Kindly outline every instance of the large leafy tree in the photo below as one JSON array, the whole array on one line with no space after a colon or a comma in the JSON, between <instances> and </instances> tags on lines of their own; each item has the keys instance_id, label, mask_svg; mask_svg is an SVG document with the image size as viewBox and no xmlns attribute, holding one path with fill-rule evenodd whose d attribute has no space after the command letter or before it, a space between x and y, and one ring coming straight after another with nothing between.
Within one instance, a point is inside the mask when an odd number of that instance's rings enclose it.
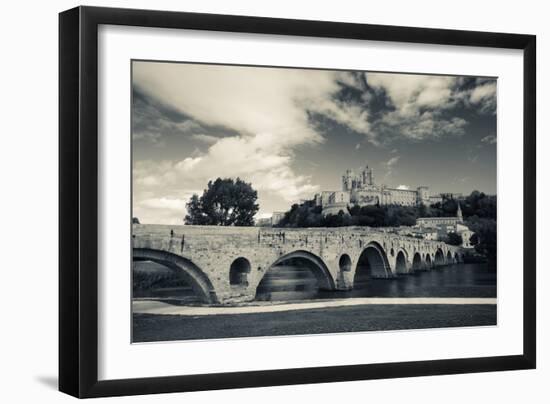
<instances>
[{"instance_id":1,"label":"large leafy tree","mask_svg":"<svg viewBox=\"0 0 550 404\"><path fill-rule=\"evenodd\" d=\"M252 188L251 184L245 182L238 178L235 180L228 178L224 179L218 178L214 181L209 181L207 188L200 197L194 193L187 204L187 214L184 219L186 224L199 225L246 226L254 226L254 216L257 212L260 206L256 203L257 197L257 191Z\"/></svg>"},{"instance_id":2,"label":"large leafy tree","mask_svg":"<svg viewBox=\"0 0 550 404\"><path fill-rule=\"evenodd\" d=\"M496 264L497 248L497 223L495 219L485 218L481 218L477 216L473 216L468 219L467 224L470 229L474 232L476 236L474 240L476 242L475 247L476 252L485 256L489 259L489 264Z\"/></svg>"},{"instance_id":3,"label":"large leafy tree","mask_svg":"<svg viewBox=\"0 0 550 404\"><path fill-rule=\"evenodd\" d=\"M462 237L456 233L454 232L449 232L446 237L445 243L456 246L458 246L462 245Z\"/></svg>"}]
</instances>

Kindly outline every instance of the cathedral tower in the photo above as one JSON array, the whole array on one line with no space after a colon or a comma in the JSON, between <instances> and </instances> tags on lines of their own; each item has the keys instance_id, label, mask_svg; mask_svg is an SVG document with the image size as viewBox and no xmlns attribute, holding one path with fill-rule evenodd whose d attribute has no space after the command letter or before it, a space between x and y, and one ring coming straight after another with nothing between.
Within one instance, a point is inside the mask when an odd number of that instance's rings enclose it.
<instances>
[{"instance_id":1,"label":"cathedral tower","mask_svg":"<svg viewBox=\"0 0 550 404\"><path fill-rule=\"evenodd\" d=\"M374 185L374 181L373 170L367 165L365 165L365 167L362 172L362 176L361 180L362 184L360 185L364 186L368 185L370 186Z\"/></svg>"},{"instance_id":2,"label":"cathedral tower","mask_svg":"<svg viewBox=\"0 0 550 404\"><path fill-rule=\"evenodd\" d=\"M353 172L349 169L347 169L345 173L342 177L342 191L350 191L352 190L353 176Z\"/></svg>"}]
</instances>

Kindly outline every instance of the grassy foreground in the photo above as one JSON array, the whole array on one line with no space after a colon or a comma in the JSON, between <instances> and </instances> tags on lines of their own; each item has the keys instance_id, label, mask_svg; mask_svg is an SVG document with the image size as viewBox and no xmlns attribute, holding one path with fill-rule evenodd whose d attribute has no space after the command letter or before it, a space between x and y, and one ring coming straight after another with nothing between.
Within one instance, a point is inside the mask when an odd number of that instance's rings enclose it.
<instances>
[{"instance_id":1,"label":"grassy foreground","mask_svg":"<svg viewBox=\"0 0 550 404\"><path fill-rule=\"evenodd\" d=\"M415 329L431 328L496 325L496 305L367 305L363 306L342 307L267 313L202 316L193 316L138 314L133 314L133 342L144 342L201 339L311 334L368 331Z\"/></svg>"}]
</instances>

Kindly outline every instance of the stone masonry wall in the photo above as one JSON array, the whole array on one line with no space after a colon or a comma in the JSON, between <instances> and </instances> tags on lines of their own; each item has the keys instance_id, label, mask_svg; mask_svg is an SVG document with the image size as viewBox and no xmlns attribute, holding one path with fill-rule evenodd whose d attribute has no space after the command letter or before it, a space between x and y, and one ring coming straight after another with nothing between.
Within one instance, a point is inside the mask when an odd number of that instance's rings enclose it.
<instances>
[{"instance_id":1,"label":"stone masonry wall","mask_svg":"<svg viewBox=\"0 0 550 404\"><path fill-rule=\"evenodd\" d=\"M257 286L269 268L280 258L297 251L320 258L327 267L335 289L352 289L355 270L360 256L366 247L374 244L379 246L387 258L386 277L396 277L396 259L401 250L406 258L406 272L411 272L414 254L419 253L424 264L428 253L433 264L437 250L441 248L444 258L449 250L454 258L456 252L461 255L460 248L448 245L442 242L423 240L401 236L369 228L349 227L337 228L284 229L249 227L139 225L133 225L133 247L164 251L183 257L191 261L202 270L211 282L219 302L228 303L254 299ZM246 258L250 264L251 269L247 276L248 285L229 285L229 270L233 261L241 257ZM351 261L351 270L341 270L339 265L340 257L346 253Z\"/></svg>"}]
</instances>

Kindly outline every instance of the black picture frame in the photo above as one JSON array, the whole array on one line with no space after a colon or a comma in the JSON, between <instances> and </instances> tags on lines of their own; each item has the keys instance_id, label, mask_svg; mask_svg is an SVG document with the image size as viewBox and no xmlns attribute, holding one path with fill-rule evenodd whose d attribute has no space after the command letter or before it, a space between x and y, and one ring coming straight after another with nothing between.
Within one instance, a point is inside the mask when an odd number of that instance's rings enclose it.
<instances>
[{"instance_id":1,"label":"black picture frame","mask_svg":"<svg viewBox=\"0 0 550 404\"><path fill-rule=\"evenodd\" d=\"M495 371L536 368L536 207L536 36L527 35L389 26L332 22L142 10L87 7L78 7L59 14L59 260L59 390L80 398L283 385ZM100 24L315 37L466 46L518 49L523 51L524 68L523 111L523 138L524 144L523 167L523 216L524 220L523 239L523 355L506 356L288 369L98 381L98 86L98 28Z\"/></svg>"}]
</instances>

